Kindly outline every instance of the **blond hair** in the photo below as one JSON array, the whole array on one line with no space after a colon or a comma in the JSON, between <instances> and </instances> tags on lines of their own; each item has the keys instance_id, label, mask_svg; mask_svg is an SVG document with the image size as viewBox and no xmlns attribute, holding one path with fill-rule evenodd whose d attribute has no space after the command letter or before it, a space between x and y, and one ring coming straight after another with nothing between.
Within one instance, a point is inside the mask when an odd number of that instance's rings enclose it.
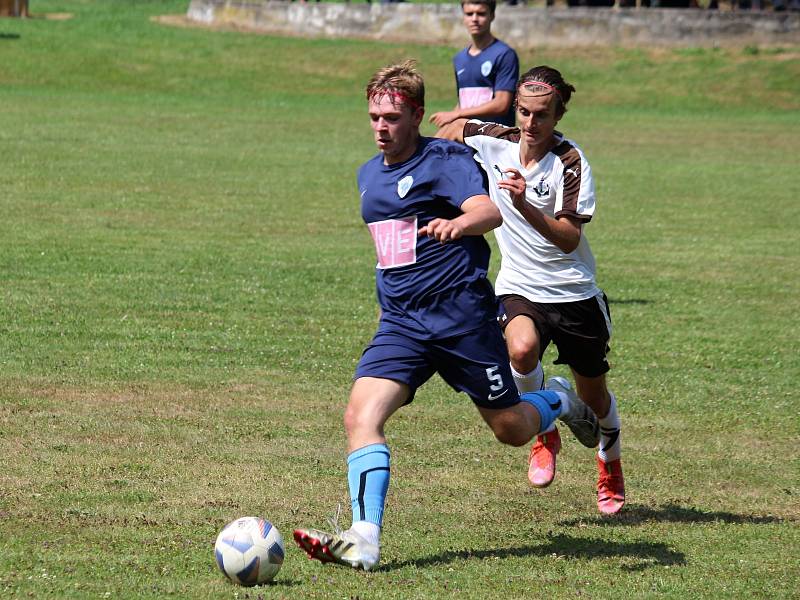
<instances>
[{"instance_id":1,"label":"blond hair","mask_svg":"<svg viewBox=\"0 0 800 600\"><path fill-rule=\"evenodd\" d=\"M424 98L425 94L423 77L417 70L415 60L409 59L399 64L389 65L378 70L369 81L366 88L366 96L368 101L387 95L392 99L393 104L407 104L413 111L424 106Z\"/></svg>"}]
</instances>

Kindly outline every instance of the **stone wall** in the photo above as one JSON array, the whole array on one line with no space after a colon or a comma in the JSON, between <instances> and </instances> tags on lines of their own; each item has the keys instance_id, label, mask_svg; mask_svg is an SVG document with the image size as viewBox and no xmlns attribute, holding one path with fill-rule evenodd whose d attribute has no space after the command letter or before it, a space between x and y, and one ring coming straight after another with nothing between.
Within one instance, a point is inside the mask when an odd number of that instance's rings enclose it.
<instances>
[{"instance_id":1,"label":"stone wall","mask_svg":"<svg viewBox=\"0 0 800 600\"><path fill-rule=\"evenodd\" d=\"M652 9L550 8L501 5L492 30L513 47L617 45L626 46L695 46L800 45L800 14L689 9ZM468 41L460 19L459 3L438 4L396 3L392 4L306 3L275 0L250 1L236 0L191 0L187 15L190 20L209 25L231 26L284 35L337 38L342 37L461 46Z\"/></svg>"}]
</instances>

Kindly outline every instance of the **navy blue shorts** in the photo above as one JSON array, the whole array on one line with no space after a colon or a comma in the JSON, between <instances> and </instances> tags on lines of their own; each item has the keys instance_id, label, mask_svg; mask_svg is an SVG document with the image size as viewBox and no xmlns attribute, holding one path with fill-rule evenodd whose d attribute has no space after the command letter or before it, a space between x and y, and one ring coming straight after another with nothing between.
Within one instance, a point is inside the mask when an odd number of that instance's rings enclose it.
<instances>
[{"instance_id":1,"label":"navy blue shorts","mask_svg":"<svg viewBox=\"0 0 800 600\"><path fill-rule=\"evenodd\" d=\"M408 385L410 389L409 404L413 399L416 390L437 372L455 391L466 393L477 406L488 408L506 408L519 403L519 397L511 374L506 346L500 327L495 321L489 321L478 329L458 336L434 340L422 340L397 332L378 332L363 353L356 370L355 378L372 377L394 380Z\"/></svg>"}]
</instances>

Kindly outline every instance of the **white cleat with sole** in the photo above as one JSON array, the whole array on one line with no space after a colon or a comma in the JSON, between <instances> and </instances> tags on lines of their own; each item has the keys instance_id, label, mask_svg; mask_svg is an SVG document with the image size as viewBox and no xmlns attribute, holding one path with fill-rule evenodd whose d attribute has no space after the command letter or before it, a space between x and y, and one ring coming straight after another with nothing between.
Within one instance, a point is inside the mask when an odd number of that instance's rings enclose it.
<instances>
[{"instance_id":1,"label":"white cleat with sole","mask_svg":"<svg viewBox=\"0 0 800 600\"><path fill-rule=\"evenodd\" d=\"M314 529L295 529L294 538L298 545L307 553L310 558L326 562L333 562L354 568L369 571L377 565L380 559L380 549L378 545L372 544L354 531L348 530L333 534Z\"/></svg>"}]
</instances>

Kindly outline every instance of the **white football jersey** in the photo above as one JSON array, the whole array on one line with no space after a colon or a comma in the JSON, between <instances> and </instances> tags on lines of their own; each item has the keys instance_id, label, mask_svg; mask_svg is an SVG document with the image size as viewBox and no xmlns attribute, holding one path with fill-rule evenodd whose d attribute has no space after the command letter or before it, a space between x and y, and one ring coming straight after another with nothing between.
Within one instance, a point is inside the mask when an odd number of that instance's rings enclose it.
<instances>
[{"instance_id":1,"label":"white football jersey","mask_svg":"<svg viewBox=\"0 0 800 600\"><path fill-rule=\"evenodd\" d=\"M476 151L475 159L487 173L490 196L501 212L504 224L494 232L502 254L501 267L495 285L497 295L517 294L536 302L548 303L584 300L600 293L595 280L595 261L586 236L582 233L578 247L571 253L565 253L533 228L513 206L509 193L496 186L507 168L516 168L527 181L526 200L551 218L568 215L588 224L595 210L595 193L591 170L581 150L573 143L557 133L557 145L530 170L523 168L519 154L520 129L471 120L464 127L464 142Z\"/></svg>"}]
</instances>

